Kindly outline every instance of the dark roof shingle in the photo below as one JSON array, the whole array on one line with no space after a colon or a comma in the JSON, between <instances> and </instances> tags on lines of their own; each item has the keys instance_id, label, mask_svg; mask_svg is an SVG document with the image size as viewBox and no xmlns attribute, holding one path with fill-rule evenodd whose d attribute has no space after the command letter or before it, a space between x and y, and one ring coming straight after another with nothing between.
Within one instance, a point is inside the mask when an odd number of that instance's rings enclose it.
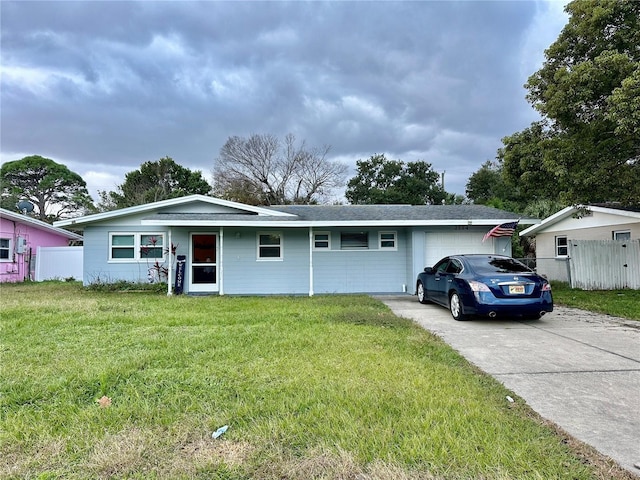
<instances>
[{"instance_id":1,"label":"dark roof shingle","mask_svg":"<svg viewBox=\"0 0 640 480\"><path fill-rule=\"evenodd\" d=\"M520 218L517 214L481 205L279 205L268 208L278 211L296 215L300 220L313 221L373 221L396 220L435 220L514 219Z\"/></svg>"}]
</instances>

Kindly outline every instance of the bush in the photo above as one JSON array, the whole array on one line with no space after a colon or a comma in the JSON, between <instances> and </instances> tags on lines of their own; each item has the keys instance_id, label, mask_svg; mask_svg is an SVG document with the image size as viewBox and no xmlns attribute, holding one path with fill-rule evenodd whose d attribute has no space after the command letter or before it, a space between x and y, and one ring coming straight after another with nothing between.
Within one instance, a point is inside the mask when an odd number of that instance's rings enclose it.
<instances>
[{"instance_id":1,"label":"bush","mask_svg":"<svg viewBox=\"0 0 640 480\"><path fill-rule=\"evenodd\" d=\"M122 280L112 282L104 282L100 281L94 282L85 287L87 290L99 292L138 292L161 293L167 293L167 283L150 283L134 282Z\"/></svg>"}]
</instances>

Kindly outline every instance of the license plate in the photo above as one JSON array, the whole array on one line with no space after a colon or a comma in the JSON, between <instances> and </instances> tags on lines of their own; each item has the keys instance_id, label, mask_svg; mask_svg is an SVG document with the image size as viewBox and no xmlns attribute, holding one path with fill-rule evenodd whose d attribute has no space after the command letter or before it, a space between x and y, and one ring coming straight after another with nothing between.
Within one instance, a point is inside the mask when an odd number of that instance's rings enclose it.
<instances>
[{"instance_id":1,"label":"license plate","mask_svg":"<svg viewBox=\"0 0 640 480\"><path fill-rule=\"evenodd\" d=\"M509 288L509 293L512 294L523 294L525 293L525 289L524 285L510 285Z\"/></svg>"}]
</instances>

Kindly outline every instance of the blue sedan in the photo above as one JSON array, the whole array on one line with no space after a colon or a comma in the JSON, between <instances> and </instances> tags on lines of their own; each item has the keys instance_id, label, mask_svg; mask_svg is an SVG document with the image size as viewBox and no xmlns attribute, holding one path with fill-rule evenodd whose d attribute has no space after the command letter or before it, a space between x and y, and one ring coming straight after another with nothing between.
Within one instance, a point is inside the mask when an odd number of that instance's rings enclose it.
<instances>
[{"instance_id":1,"label":"blue sedan","mask_svg":"<svg viewBox=\"0 0 640 480\"><path fill-rule=\"evenodd\" d=\"M416 290L419 301L424 304L432 302L449 308L454 320L464 320L474 315L494 317L499 316L516 316L532 319L538 319L547 312L553 311L553 299L549 282L522 263L508 256L476 254L472 255L455 255L443 258L432 267L427 267L418 276L416 283Z\"/></svg>"}]
</instances>

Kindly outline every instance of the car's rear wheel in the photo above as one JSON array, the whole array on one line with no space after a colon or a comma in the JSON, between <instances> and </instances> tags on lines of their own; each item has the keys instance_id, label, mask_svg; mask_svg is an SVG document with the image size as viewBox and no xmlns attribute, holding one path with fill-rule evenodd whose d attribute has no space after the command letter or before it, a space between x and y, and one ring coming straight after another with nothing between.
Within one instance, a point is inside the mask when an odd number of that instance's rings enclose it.
<instances>
[{"instance_id":1,"label":"car's rear wheel","mask_svg":"<svg viewBox=\"0 0 640 480\"><path fill-rule=\"evenodd\" d=\"M467 316L463 312L462 307L462 303L459 296L455 291L450 296L450 310L452 315L455 320L460 321L466 320Z\"/></svg>"},{"instance_id":2,"label":"car's rear wheel","mask_svg":"<svg viewBox=\"0 0 640 480\"><path fill-rule=\"evenodd\" d=\"M429 303L428 299L426 298L426 294L423 283L419 281L417 284L417 296L420 303L425 304Z\"/></svg>"}]
</instances>

